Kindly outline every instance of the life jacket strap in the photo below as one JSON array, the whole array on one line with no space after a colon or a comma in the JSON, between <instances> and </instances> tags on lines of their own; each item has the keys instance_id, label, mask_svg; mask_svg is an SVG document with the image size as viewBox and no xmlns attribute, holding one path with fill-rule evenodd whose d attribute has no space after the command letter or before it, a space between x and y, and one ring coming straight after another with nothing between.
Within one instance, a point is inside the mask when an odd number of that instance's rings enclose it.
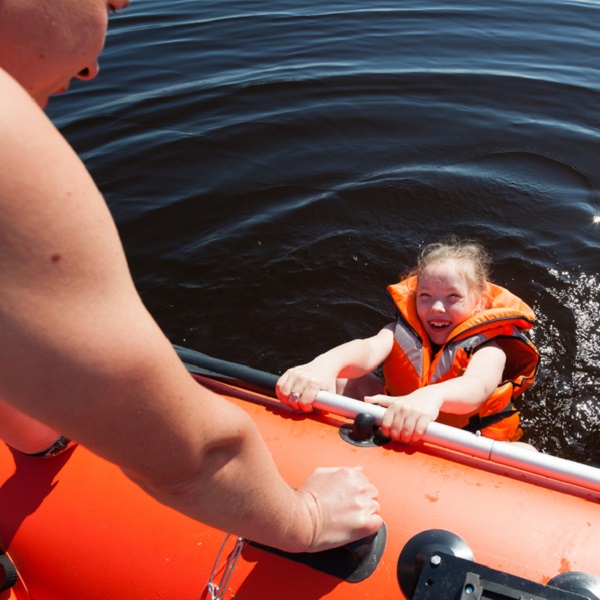
<instances>
[{"instance_id":1,"label":"life jacket strap","mask_svg":"<svg viewBox=\"0 0 600 600\"><path fill-rule=\"evenodd\" d=\"M511 401L503 410L493 414L482 417L478 414L473 415L469 420L468 424L461 429L474 433L497 423L518 413Z\"/></svg>"}]
</instances>

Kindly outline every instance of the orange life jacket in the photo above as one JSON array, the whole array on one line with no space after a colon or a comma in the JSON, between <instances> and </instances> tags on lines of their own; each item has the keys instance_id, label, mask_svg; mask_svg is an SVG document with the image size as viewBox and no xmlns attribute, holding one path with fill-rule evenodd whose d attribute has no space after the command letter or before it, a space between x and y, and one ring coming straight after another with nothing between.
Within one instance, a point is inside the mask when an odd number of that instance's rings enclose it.
<instances>
[{"instance_id":1,"label":"orange life jacket","mask_svg":"<svg viewBox=\"0 0 600 600\"><path fill-rule=\"evenodd\" d=\"M472 414L460 415L440 412L438 422L473 431L481 431L482 435L493 439L514 441L521 438L520 419L512 403L513 399L526 390L535 380L540 355L532 343L522 332L530 329L535 321L535 315L529 306L509 291L499 286L487 282L486 290L489 308L476 313L453 330L440 350L434 355L430 341L417 315L415 298L416 278L412 277L387 288L398 314L394 335L393 349L383 365L383 372L387 393L393 396L402 396L424 386L457 377L463 374L474 351L479 347L493 339L506 353L506 362L502 382L491 396Z\"/></svg>"}]
</instances>

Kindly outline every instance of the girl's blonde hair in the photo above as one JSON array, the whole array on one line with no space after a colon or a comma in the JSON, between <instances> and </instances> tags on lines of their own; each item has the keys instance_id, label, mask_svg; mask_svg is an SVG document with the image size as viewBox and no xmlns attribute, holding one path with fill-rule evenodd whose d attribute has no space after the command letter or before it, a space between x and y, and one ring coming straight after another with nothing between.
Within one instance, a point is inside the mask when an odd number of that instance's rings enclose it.
<instances>
[{"instance_id":1,"label":"girl's blonde hair","mask_svg":"<svg viewBox=\"0 0 600 600\"><path fill-rule=\"evenodd\" d=\"M481 244L475 241L465 240L452 236L439 242L426 245L420 252L416 265L407 276L416 276L417 280L431 264L452 259L457 260L458 268L468 287L473 293L479 296L483 296L489 279L492 266L492 259L488 253Z\"/></svg>"}]
</instances>

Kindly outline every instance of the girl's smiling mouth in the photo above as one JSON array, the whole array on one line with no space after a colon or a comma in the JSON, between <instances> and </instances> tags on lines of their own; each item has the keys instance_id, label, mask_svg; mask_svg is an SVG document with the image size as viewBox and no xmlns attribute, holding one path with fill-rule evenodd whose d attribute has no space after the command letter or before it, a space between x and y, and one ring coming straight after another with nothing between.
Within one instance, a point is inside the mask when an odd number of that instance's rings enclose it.
<instances>
[{"instance_id":1,"label":"girl's smiling mouth","mask_svg":"<svg viewBox=\"0 0 600 600\"><path fill-rule=\"evenodd\" d=\"M433 330L439 331L443 330L447 328L451 325L451 323L446 321L442 321L432 320L434 321L429 321L428 323Z\"/></svg>"}]
</instances>

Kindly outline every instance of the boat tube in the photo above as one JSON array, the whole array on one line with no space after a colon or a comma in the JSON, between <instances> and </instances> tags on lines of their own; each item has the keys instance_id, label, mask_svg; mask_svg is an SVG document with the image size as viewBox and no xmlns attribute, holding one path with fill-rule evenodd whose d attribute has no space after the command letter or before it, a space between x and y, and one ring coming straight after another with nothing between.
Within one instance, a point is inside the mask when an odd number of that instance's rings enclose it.
<instances>
[{"instance_id":1,"label":"boat tube","mask_svg":"<svg viewBox=\"0 0 600 600\"><path fill-rule=\"evenodd\" d=\"M380 407L333 395L320 394L313 413L298 413L274 398L276 376L176 346L178 354L196 380L244 409L253 418L281 473L290 484L297 487L319 466L361 465L378 490L384 527L375 535L342 548L314 554L288 554L206 526L158 503L125 477L121 470L78 445L51 459L29 457L0 444L0 600L190 599L368 599L459 600L492 599L600 600L600 470L432 423L423 441L409 445L390 441L379 433Z\"/></svg>"}]
</instances>

